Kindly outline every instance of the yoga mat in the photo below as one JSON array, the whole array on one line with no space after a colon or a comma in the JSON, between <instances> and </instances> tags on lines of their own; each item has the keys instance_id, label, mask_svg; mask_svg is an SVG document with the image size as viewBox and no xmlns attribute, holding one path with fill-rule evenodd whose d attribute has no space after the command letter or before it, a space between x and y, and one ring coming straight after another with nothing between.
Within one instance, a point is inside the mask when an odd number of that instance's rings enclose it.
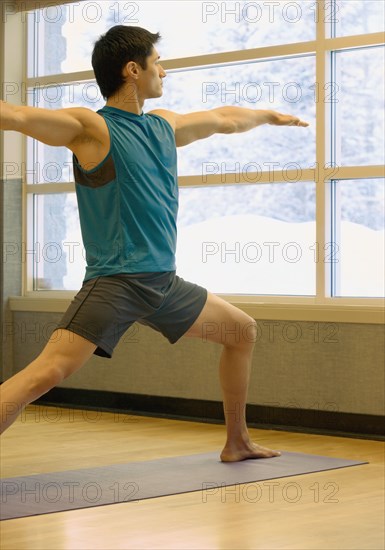
<instances>
[{"instance_id":1,"label":"yoga mat","mask_svg":"<svg viewBox=\"0 0 385 550\"><path fill-rule=\"evenodd\" d=\"M222 463L217 452L173 457L147 461L111 465L100 467L65 471L2 479L0 485L0 519L3 520L64 511L106 505L203 490L202 501L209 495L213 495L227 486L249 483L365 464L366 462L289 452L282 452L282 456L266 459L257 459L231 463Z\"/></svg>"}]
</instances>

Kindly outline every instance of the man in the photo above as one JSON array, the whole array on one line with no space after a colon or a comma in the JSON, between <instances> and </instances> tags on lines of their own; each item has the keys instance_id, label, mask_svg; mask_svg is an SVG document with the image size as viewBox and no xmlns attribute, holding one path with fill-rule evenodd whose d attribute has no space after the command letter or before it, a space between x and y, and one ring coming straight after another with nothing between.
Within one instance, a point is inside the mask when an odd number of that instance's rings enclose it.
<instances>
[{"instance_id":1,"label":"man","mask_svg":"<svg viewBox=\"0 0 385 550\"><path fill-rule=\"evenodd\" d=\"M208 340L224 345L220 363L220 374L227 431L227 439L221 454L222 461L236 461L252 458L279 456L279 452L261 447L250 440L245 417L249 373L256 334L255 321L245 313L199 286L180 279L175 273L176 219L178 203L176 168L176 148L218 133L244 132L263 124L309 126L296 117L271 111L226 107L183 115L160 109L143 114L145 99L161 97L164 72L154 45L161 37L142 28L117 25L96 42L91 60L97 81L107 105L97 113L85 108L62 109L55 111L29 107L19 107L1 102L1 129L17 131L53 146L66 146L74 153L74 170L82 233L87 261L85 280L82 287L42 352L33 362L2 385L2 431L7 428L27 404L35 400L83 366L93 353L110 358L121 335L136 321L153 327L174 343L182 336L201 337L206 322L227 328L209 336Z\"/></svg>"}]
</instances>

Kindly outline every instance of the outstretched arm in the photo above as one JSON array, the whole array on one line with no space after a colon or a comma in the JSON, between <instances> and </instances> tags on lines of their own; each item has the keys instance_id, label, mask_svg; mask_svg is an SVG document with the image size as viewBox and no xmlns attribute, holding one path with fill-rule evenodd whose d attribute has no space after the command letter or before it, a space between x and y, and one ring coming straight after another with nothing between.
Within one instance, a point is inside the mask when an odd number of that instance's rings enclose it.
<instances>
[{"instance_id":1,"label":"outstretched arm","mask_svg":"<svg viewBox=\"0 0 385 550\"><path fill-rule=\"evenodd\" d=\"M70 148L73 143L80 138L90 137L101 141L105 134L105 129L101 117L89 109L83 108L72 108L53 110L24 106L17 106L0 100L0 130L13 130L34 138L48 145L57 146L66 146Z\"/></svg>"},{"instance_id":2,"label":"outstretched arm","mask_svg":"<svg viewBox=\"0 0 385 550\"><path fill-rule=\"evenodd\" d=\"M206 138L216 133L221 133L225 134L245 132L263 124L267 124L283 126L285 125L307 127L308 123L302 121L296 116L282 114L272 110L256 110L239 107L226 106L207 111L195 112L183 115L178 114L170 111L160 110L153 111L149 114L153 113L164 117L171 123L175 130L176 142L177 146L184 146L197 140Z\"/></svg>"}]
</instances>

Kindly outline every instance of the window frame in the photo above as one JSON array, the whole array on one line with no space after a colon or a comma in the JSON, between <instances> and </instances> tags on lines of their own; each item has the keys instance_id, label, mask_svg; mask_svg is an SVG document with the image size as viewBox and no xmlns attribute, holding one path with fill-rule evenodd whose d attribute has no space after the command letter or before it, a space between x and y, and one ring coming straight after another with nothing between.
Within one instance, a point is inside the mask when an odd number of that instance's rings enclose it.
<instances>
[{"instance_id":1,"label":"window frame","mask_svg":"<svg viewBox=\"0 0 385 550\"><path fill-rule=\"evenodd\" d=\"M385 44L383 32L332 38L332 26L326 24L322 15L329 1L317 0L319 18L316 24L316 39L312 41L277 45L251 49L163 60L162 65L168 71L239 62L294 57L303 54L315 55L316 75L319 96L316 105L316 168L303 170L298 181L316 181L316 241L321 251L325 244L332 241L332 213L328 207L331 203L333 168L328 167L332 154L331 132L332 118L332 105L326 101L325 84L331 81L332 71L331 61L333 52ZM316 266L316 295L310 297L275 295L219 295L257 318L376 323L384 323L384 298L332 297L332 277L330 265L320 260ZM15 82L15 74L19 73L19 80L28 89L37 85L43 87L53 83L58 84L94 80L93 71L82 71L73 73L27 78L27 46L29 39L26 26L19 14L9 18L9 28L4 23L6 44L13 31L22 39L22 56L16 60L13 56L12 63L4 61L4 78ZM6 133L4 137L3 154L5 159L12 148L11 158L19 157L23 183L23 242L31 244L33 221L33 194L67 193L75 191L75 183L27 184L25 171L26 151L26 138L19 139ZM33 291L31 263L33 258L22 261L23 275L23 295L10 300L10 309L21 311L64 311L77 291L46 290ZM338 180L385 177L384 166L380 165L338 167ZM223 175L204 175L204 182L201 175L180 176L178 180L181 187L216 185L223 184ZM274 174L274 182L285 182L285 176L295 178L297 170L289 171L276 170ZM271 172L264 172L254 186L271 181ZM26 103L21 96L15 98L15 102ZM251 182L244 181L238 175L239 184ZM232 179L232 174L226 174L226 178Z\"/></svg>"}]
</instances>

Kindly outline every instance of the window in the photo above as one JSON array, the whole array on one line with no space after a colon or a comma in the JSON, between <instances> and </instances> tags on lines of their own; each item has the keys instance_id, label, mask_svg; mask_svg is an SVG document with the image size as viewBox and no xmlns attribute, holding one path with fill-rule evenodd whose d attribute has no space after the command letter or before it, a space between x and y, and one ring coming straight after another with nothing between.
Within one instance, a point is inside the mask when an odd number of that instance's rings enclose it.
<instances>
[{"instance_id":1,"label":"window","mask_svg":"<svg viewBox=\"0 0 385 550\"><path fill-rule=\"evenodd\" d=\"M93 41L110 27L116 24L135 25L147 28L153 32L160 32L162 36L162 58L176 58L305 41L315 39L316 4L305 0L283 3L282 7L276 2L205 2L192 0L159 2L154 0L132 2L112 0L99 0L92 2L85 1L60 5L30 12L28 19L31 41L27 76L34 77L90 70Z\"/></svg>"},{"instance_id":2,"label":"window","mask_svg":"<svg viewBox=\"0 0 385 550\"><path fill-rule=\"evenodd\" d=\"M379 32L384 30L385 8L385 3L381 0L339 0L333 4L330 3L328 10L328 19L335 24L334 32L334 36L344 36Z\"/></svg>"},{"instance_id":3,"label":"window","mask_svg":"<svg viewBox=\"0 0 385 550\"><path fill-rule=\"evenodd\" d=\"M26 92L27 103L53 109L76 105L99 109L104 103L93 79L90 60L94 40L113 24L134 24L162 33L163 38L158 47L167 72L163 99L147 101L145 111L157 106L183 112L229 105L276 110L296 114L311 124L307 129L264 126L244 134L213 137L178 150L178 168L180 183L180 203L177 263L179 273L219 293L257 297L309 297L322 304L329 299L384 297L384 262L383 258L384 228L383 207L384 195L384 79L383 10L383 0L311 2L298 0L294 2L123 2L103 1L68 4L31 11L25 18L28 29L28 52ZM26 181L28 238L33 247L27 263L28 290L77 290L85 271L70 155L65 148L52 148L28 139Z\"/></svg>"},{"instance_id":4,"label":"window","mask_svg":"<svg viewBox=\"0 0 385 550\"><path fill-rule=\"evenodd\" d=\"M380 297L385 295L384 260L385 252L385 243L384 239L385 229L384 217L385 191L385 179L360 179L352 180L333 181L333 203L335 215L334 224L334 248L330 250L330 257L335 268L334 277L333 294L340 297L344 296L363 297Z\"/></svg>"},{"instance_id":5,"label":"window","mask_svg":"<svg viewBox=\"0 0 385 550\"><path fill-rule=\"evenodd\" d=\"M313 55L298 57L239 64L228 66L205 67L199 70L174 72L165 78L162 107L178 112L185 112L210 109L227 105L241 106L251 109L273 109L283 112L295 112L312 126L305 133L288 128L279 128L264 125L251 133L229 135L225 138L221 135L216 135L207 140L199 141L178 150L178 174L183 175L205 174L211 171L230 171L232 167L239 166L239 170L250 169L249 164L254 164L256 171L266 171L289 165L304 169L315 165L315 102L314 98L315 60ZM148 108L155 108L160 100L149 100Z\"/></svg>"},{"instance_id":6,"label":"window","mask_svg":"<svg viewBox=\"0 0 385 550\"><path fill-rule=\"evenodd\" d=\"M384 139L385 131L384 100L384 71L378 69L385 66L384 47L378 47L358 48L353 50L336 52L332 55L335 71L335 100L334 104L336 119L334 125L334 132L337 137L334 154L336 164L340 166L359 165L383 165L385 161Z\"/></svg>"},{"instance_id":7,"label":"window","mask_svg":"<svg viewBox=\"0 0 385 550\"><path fill-rule=\"evenodd\" d=\"M217 293L233 294L260 295L281 295L310 296L315 294L315 263L314 259L315 235L315 186L313 182L296 182L253 185L233 185L196 188L183 188L181 192L177 262L182 277L191 279Z\"/></svg>"}]
</instances>

